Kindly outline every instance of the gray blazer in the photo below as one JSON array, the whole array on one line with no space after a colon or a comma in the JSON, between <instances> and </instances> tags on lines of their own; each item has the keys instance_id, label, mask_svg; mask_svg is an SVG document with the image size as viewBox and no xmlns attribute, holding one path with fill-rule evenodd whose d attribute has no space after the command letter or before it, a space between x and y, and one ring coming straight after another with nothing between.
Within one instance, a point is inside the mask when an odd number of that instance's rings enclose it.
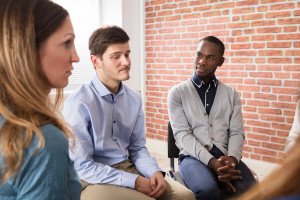
<instances>
[{"instance_id":1,"label":"gray blazer","mask_svg":"<svg viewBox=\"0 0 300 200\"><path fill-rule=\"evenodd\" d=\"M215 98L209 116L208 116L201 100L191 80L191 79L175 86L169 91L168 100L169 119L172 127L177 146L179 147L181 154L188 155L196 158L207 165L209 161L213 157L209 152L214 144L226 155L235 157L239 161L242 156L242 149L245 136L243 126L243 120L241 110L241 104L239 94L232 88L219 81Z\"/></svg>"}]
</instances>

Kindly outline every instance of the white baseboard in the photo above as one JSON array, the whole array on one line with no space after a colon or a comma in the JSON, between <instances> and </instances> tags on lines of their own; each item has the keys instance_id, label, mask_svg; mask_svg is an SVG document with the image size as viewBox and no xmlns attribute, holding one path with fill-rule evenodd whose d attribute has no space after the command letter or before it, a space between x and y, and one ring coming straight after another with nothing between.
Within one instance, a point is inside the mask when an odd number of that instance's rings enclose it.
<instances>
[{"instance_id":1,"label":"white baseboard","mask_svg":"<svg viewBox=\"0 0 300 200\"><path fill-rule=\"evenodd\" d=\"M277 164L271 163L263 161L246 158L241 159L246 163L248 167L254 171L256 173L260 180L264 178L266 176L274 169L279 165ZM146 146L150 152L156 153L165 156L167 159L167 153L168 149L167 142L159 140L151 139L152 138L147 138Z\"/></svg>"}]
</instances>

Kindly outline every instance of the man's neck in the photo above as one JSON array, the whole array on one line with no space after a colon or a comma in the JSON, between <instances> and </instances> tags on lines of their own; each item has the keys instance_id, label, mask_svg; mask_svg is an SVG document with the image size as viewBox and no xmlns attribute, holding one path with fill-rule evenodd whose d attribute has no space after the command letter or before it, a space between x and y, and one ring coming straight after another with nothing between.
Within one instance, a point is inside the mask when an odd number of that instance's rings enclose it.
<instances>
[{"instance_id":1,"label":"man's neck","mask_svg":"<svg viewBox=\"0 0 300 200\"><path fill-rule=\"evenodd\" d=\"M97 74L97 75L99 79L111 93L116 94L118 93L121 85L121 81L111 80L112 79L107 79L99 74Z\"/></svg>"}]
</instances>

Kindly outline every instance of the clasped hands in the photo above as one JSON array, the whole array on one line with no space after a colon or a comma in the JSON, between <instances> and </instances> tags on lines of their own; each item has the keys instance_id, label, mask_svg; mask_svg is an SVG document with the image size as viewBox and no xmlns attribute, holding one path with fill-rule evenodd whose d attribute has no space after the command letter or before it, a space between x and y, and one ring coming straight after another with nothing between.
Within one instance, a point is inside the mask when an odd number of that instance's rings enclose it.
<instances>
[{"instance_id":1,"label":"clasped hands","mask_svg":"<svg viewBox=\"0 0 300 200\"><path fill-rule=\"evenodd\" d=\"M146 178L142 176L138 176L138 177L135 182L135 189L140 192L150 197L157 198L159 197L166 192L167 188L167 185L163 175L161 172L155 172L150 178Z\"/></svg>"},{"instance_id":2,"label":"clasped hands","mask_svg":"<svg viewBox=\"0 0 300 200\"><path fill-rule=\"evenodd\" d=\"M228 191L231 191L236 192L236 190L231 181L236 180L241 180L242 178L240 170L236 170L236 167L238 163L236 159L236 158L229 156L221 156L219 159L213 158L210 160L208 165L218 176L218 181L223 182Z\"/></svg>"}]
</instances>

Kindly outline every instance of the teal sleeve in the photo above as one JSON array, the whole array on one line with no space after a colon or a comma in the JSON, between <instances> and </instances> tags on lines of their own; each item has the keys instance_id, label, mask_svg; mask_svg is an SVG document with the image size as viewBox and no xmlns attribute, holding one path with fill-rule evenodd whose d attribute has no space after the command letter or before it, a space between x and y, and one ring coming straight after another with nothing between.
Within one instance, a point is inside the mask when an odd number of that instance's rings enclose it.
<instances>
[{"instance_id":1,"label":"teal sleeve","mask_svg":"<svg viewBox=\"0 0 300 200\"><path fill-rule=\"evenodd\" d=\"M28 200L36 199L51 200L80 200L81 185L68 154L68 141L60 130L56 127L52 125L46 125L41 128L45 139L45 147L36 152L36 147L38 142L37 138L34 138L33 142L29 148L25 152L24 161L20 170L14 179L12 184L16 191L17 195L17 199Z\"/></svg>"}]
</instances>

